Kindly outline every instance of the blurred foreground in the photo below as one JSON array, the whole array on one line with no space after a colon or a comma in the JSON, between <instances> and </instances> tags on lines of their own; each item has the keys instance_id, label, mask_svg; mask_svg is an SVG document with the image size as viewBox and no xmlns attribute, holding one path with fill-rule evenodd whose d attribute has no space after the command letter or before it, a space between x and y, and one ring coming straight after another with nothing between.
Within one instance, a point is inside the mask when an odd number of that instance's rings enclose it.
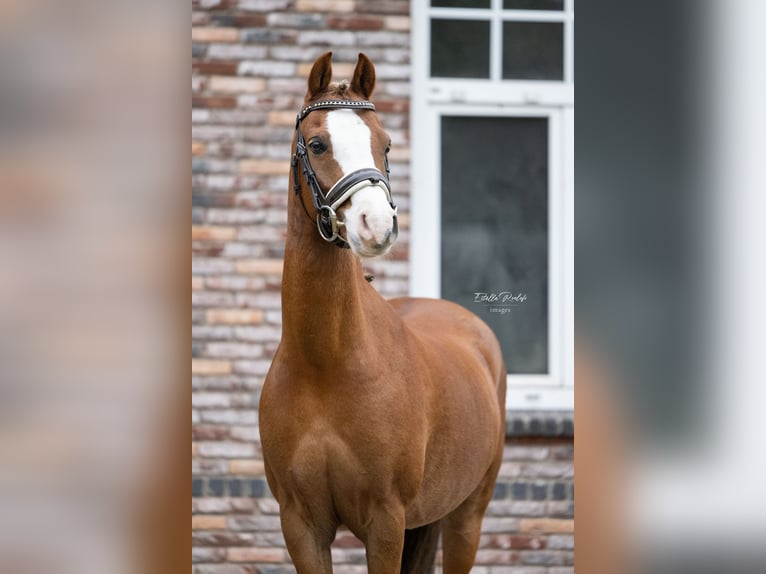
<instances>
[{"instance_id":1,"label":"blurred foreground","mask_svg":"<svg viewBox=\"0 0 766 574\"><path fill-rule=\"evenodd\" d=\"M171 539L179 540L185 566L188 555L187 529L169 528L174 501L181 499L184 527L188 526L188 430L188 331L184 322L188 314L188 205L185 187L188 164L188 62L187 9L132 3L72 2L5 2L0 9L0 322L0 572L104 573L173 571L161 565L172 553ZM182 483L171 483L173 463L184 472Z\"/></svg>"},{"instance_id":2,"label":"blurred foreground","mask_svg":"<svg viewBox=\"0 0 766 574\"><path fill-rule=\"evenodd\" d=\"M763 369L766 278L765 263L766 159L766 39L759 24L766 18L766 3L740 0L728 2L643 2L634 6L604 2L578 2L576 174L576 320L578 356L576 391L576 564L578 572L766 572L766 491L763 486L766 457L763 445L766 398Z\"/></svg>"}]
</instances>

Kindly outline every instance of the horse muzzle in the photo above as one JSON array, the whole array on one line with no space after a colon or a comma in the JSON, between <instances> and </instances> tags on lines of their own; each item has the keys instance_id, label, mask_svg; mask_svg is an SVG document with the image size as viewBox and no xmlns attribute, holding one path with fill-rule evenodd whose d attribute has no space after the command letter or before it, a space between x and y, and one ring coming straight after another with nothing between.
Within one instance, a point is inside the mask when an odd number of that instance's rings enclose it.
<instances>
[{"instance_id":1,"label":"horse muzzle","mask_svg":"<svg viewBox=\"0 0 766 574\"><path fill-rule=\"evenodd\" d=\"M324 198L324 204L318 215L317 224L320 234L325 240L337 243L338 239L343 240L340 235L341 229L345 228L346 242L356 253L362 256L371 257L384 254L398 237L398 219L387 178L378 169L366 168L349 173L333 185ZM342 207L344 211L342 217L338 214Z\"/></svg>"}]
</instances>

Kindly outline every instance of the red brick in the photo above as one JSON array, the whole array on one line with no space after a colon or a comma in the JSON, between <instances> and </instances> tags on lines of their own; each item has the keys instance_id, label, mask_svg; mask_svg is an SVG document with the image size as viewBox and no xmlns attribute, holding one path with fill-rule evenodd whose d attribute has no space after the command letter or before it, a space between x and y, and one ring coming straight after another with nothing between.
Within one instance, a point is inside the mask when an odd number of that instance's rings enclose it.
<instances>
[{"instance_id":1,"label":"red brick","mask_svg":"<svg viewBox=\"0 0 766 574\"><path fill-rule=\"evenodd\" d=\"M193 440L220 440L228 438L228 432L226 428L206 425L196 425L192 427L192 436Z\"/></svg>"},{"instance_id":2,"label":"red brick","mask_svg":"<svg viewBox=\"0 0 766 574\"><path fill-rule=\"evenodd\" d=\"M226 516L206 515L192 515L192 530L218 530L226 528Z\"/></svg>"},{"instance_id":3,"label":"red brick","mask_svg":"<svg viewBox=\"0 0 766 574\"><path fill-rule=\"evenodd\" d=\"M407 31L411 29L411 20L409 16L385 16L384 27L385 29L395 31Z\"/></svg>"},{"instance_id":4,"label":"red brick","mask_svg":"<svg viewBox=\"0 0 766 574\"><path fill-rule=\"evenodd\" d=\"M223 246L209 243L201 243L193 240L192 245L192 255L209 258L218 257L223 251Z\"/></svg>"},{"instance_id":5,"label":"red brick","mask_svg":"<svg viewBox=\"0 0 766 574\"><path fill-rule=\"evenodd\" d=\"M257 260L243 260L237 261L236 266L238 272L241 273L266 274L281 274L283 263L281 259L261 259Z\"/></svg>"},{"instance_id":6,"label":"red brick","mask_svg":"<svg viewBox=\"0 0 766 574\"><path fill-rule=\"evenodd\" d=\"M360 30L379 30L384 28L384 19L380 17L348 16L343 16L341 17L332 17L328 18L328 28L333 29Z\"/></svg>"},{"instance_id":7,"label":"red brick","mask_svg":"<svg viewBox=\"0 0 766 574\"><path fill-rule=\"evenodd\" d=\"M519 555L518 552L503 550L489 550L479 549L476 556L475 564L480 565L486 565L497 564L509 565L518 563L519 559Z\"/></svg>"},{"instance_id":8,"label":"red brick","mask_svg":"<svg viewBox=\"0 0 766 574\"><path fill-rule=\"evenodd\" d=\"M409 100L376 100L375 103L377 111L387 113L405 113L409 112Z\"/></svg>"},{"instance_id":9,"label":"red brick","mask_svg":"<svg viewBox=\"0 0 766 574\"><path fill-rule=\"evenodd\" d=\"M263 175L287 175L289 171L289 162L284 160L242 159L239 163L239 172L247 174L251 173Z\"/></svg>"},{"instance_id":10,"label":"red brick","mask_svg":"<svg viewBox=\"0 0 766 574\"><path fill-rule=\"evenodd\" d=\"M237 100L233 97L215 96L192 96L192 107L195 108L229 109L235 108L237 104Z\"/></svg>"},{"instance_id":11,"label":"red brick","mask_svg":"<svg viewBox=\"0 0 766 574\"><path fill-rule=\"evenodd\" d=\"M327 12L331 13L344 12L351 12L355 9L355 4L354 0L296 0L296 10L303 12Z\"/></svg>"},{"instance_id":12,"label":"red brick","mask_svg":"<svg viewBox=\"0 0 766 574\"><path fill-rule=\"evenodd\" d=\"M210 375L229 374L231 371L231 363L228 361L199 359L192 359L192 374L203 375Z\"/></svg>"},{"instance_id":13,"label":"red brick","mask_svg":"<svg viewBox=\"0 0 766 574\"><path fill-rule=\"evenodd\" d=\"M192 41L197 42L207 42L230 43L239 41L239 30L234 28L212 27L192 27Z\"/></svg>"},{"instance_id":14,"label":"red brick","mask_svg":"<svg viewBox=\"0 0 766 574\"><path fill-rule=\"evenodd\" d=\"M220 240L224 241L234 239L236 233L236 229L232 227L214 226L192 226L192 240Z\"/></svg>"},{"instance_id":15,"label":"red brick","mask_svg":"<svg viewBox=\"0 0 766 574\"><path fill-rule=\"evenodd\" d=\"M245 514L250 515L255 512L256 508L255 500L251 498L231 498L231 512L235 514Z\"/></svg>"},{"instance_id":16,"label":"red brick","mask_svg":"<svg viewBox=\"0 0 766 574\"><path fill-rule=\"evenodd\" d=\"M244 460L231 460L229 463L229 467L231 474L240 475L245 475L262 476L265 471L263 462L259 460L246 459Z\"/></svg>"},{"instance_id":17,"label":"red brick","mask_svg":"<svg viewBox=\"0 0 766 574\"><path fill-rule=\"evenodd\" d=\"M536 518L522 519L519 521L520 527L520 531L525 532L560 533L569 533L574 532L574 521L570 519Z\"/></svg>"},{"instance_id":18,"label":"red brick","mask_svg":"<svg viewBox=\"0 0 766 574\"><path fill-rule=\"evenodd\" d=\"M365 4L366 13L395 14L409 15L410 9L410 2L398 0L368 0Z\"/></svg>"},{"instance_id":19,"label":"red brick","mask_svg":"<svg viewBox=\"0 0 766 574\"><path fill-rule=\"evenodd\" d=\"M248 78L228 76L214 76L210 78L209 89L214 92L233 93L242 93L240 92L257 93L262 92L265 87L265 80L262 78Z\"/></svg>"},{"instance_id":20,"label":"red brick","mask_svg":"<svg viewBox=\"0 0 766 574\"><path fill-rule=\"evenodd\" d=\"M208 61L192 60L192 70L197 73L205 75L209 75L213 74L220 75L237 75L237 62L219 61Z\"/></svg>"},{"instance_id":21,"label":"red brick","mask_svg":"<svg viewBox=\"0 0 766 574\"><path fill-rule=\"evenodd\" d=\"M209 309L206 313L206 319L209 324L258 324L263 322L264 314L262 310L252 309Z\"/></svg>"},{"instance_id":22,"label":"red brick","mask_svg":"<svg viewBox=\"0 0 766 574\"><path fill-rule=\"evenodd\" d=\"M294 126L296 119L296 112L291 110L277 110L269 112L269 124L273 126Z\"/></svg>"},{"instance_id":23,"label":"red brick","mask_svg":"<svg viewBox=\"0 0 766 574\"><path fill-rule=\"evenodd\" d=\"M228 561L233 562L280 563L286 561L287 557L284 550L277 548L246 548L233 547L228 549L227 554Z\"/></svg>"},{"instance_id":24,"label":"red brick","mask_svg":"<svg viewBox=\"0 0 766 574\"><path fill-rule=\"evenodd\" d=\"M251 546L253 543L251 534L247 533L237 533L225 531L217 531L211 532L197 531L192 533L192 542L194 546L213 547L246 546Z\"/></svg>"},{"instance_id":25,"label":"red brick","mask_svg":"<svg viewBox=\"0 0 766 574\"><path fill-rule=\"evenodd\" d=\"M192 141L191 147L192 155L196 156L203 155L206 150L206 146L204 142Z\"/></svg>"},{"instance_id":26,"label":"red brick","mask_svg":"<svg viewBox=\"0 0 766 574\"><path fill-rule=\"evenodd\" d=\"M267 15L263 14L246 14L238 13L230 16L230 21L232 26L240 28L260 27L267 25Z\"/></svg>"}]
</instances>

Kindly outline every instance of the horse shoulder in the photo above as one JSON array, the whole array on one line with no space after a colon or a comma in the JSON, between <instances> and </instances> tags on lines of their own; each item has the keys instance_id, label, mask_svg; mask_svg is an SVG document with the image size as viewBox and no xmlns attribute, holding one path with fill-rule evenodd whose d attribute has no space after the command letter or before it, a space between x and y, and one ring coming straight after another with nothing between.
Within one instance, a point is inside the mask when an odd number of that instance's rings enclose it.
<instances>
[{"instance_id":1,"label":"horse shoulder","mask_svg":"<svg viewBox=\"0 0 766 574\"><path fill-rule=\"evenodd\" d=\"M486 323L473 313L461 306L446 300L425 298L402 297L390 300L391 305L414 336L437 353L451 353L455 348L478 352L492 374L493 381L498 380L505 369L501 348L496 336Z\"/></svg>"}]
</instances>

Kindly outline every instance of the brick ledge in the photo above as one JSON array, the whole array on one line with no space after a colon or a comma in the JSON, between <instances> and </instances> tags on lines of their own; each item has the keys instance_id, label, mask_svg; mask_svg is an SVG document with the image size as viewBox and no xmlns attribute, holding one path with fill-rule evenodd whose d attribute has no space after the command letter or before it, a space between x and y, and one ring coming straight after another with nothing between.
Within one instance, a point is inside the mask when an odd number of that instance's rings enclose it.
<instances>
[{"instance_id":1,"label":"brick ledge","mask_svg":"<svg viewBox=\"0 0 766 574\"><path fill-rule=\"evenodd\" d=\"M508 410L506 417L506 437L512 438L525 437L574 438L574 411L536 411Z\"/></svg>"}]
</instances>

